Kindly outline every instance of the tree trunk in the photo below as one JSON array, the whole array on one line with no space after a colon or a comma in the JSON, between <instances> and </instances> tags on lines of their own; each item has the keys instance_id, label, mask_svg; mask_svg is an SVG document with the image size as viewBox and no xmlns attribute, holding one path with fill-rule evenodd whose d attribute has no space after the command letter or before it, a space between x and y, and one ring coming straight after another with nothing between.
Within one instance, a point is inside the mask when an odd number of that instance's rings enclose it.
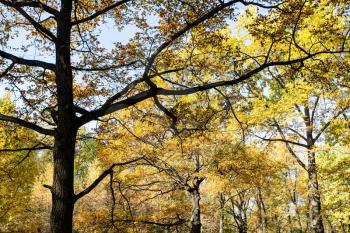
<instances>
[{"instance_id":1,"label":"tree trunk","mask_svg":"<svg viewBox=\"0 0 350 233\"><path fill-rule=\"evenodd\" d=\"M308 174L309 178L308 185L309 198L311 213L311 227L313 232L318 233L324 233L324 229L321 212L321 206L320 195L318 185L317 173L316 169L315 156L315 152L311 151L310 150L308 157L309 162L308 169Z\"/></svg>"},{"instance_id":2,"label":"tree trunk","mask_svg":"<svg viewBox=\"0 0 350 233\"><path fill-rule=\"evenodd\" d=\"M74 157L75 137L73 134L71 138L64 138L56 139L54 153L54 173L52 191L52 199L51 222L51 231L54 233L71 233L72 231L73 216L74 202Z\"/></svg>"},{"instance_id":3,"label":"tree trunk","mask_svg":"<svg viewBox=\"0 0 350 233\"><path fill-rule=\"evenodd\" d=\"M247 202L245 202L244 198L244 194L240 193L238 195L239 199L240 200L236 201L232 198L231 199L231 203L232 207L231 212L233 218L236 223L237 228L239 233L247 233L248 229L247 220L247 214L246 216L247 209L247 205L246 207Z\"/></svg>"},{"instance_id":4,"label":"tree trunk","mask_svg":"<svg viewBox=\"0 0 350 233\"><path fill-rule=\"evenodd\" d=\"M292 218L288 207L288 217L287 217L289 228L289 232L292 233L293 233L293 229Z\"/></svg>"},{"instance_id":5,"label":"tree trunk","mask_svg":"<svg viewBox=\"0 0 350 233\"><path fill-rule=\"evenodd\" d=\"M199 233L201 232L200 205L200 198L199 185L197 185L195 184L193 189L192 189L189 191L191 196L192 209L191 222L191 233ZM194 183L197 183L196 180L197 179L196 177Z\"/></svg>"},{"instance_id":6,"label":"tree trunk","mask_svg":"<svg viewBox=\"0 0 350 233\"><path fill-rule=\"evenodd\" d=\"M74 189L74 160L76 136L78 130L73 102L73 78L71 66L71 56L70 52L71 36L71 21L72 1L66 0L62 0L59 15L57 21L57 40L55 41L56 51L56 66L55 77L57 96L57 112L53 111L52 115L57 125L53 155L54 169L52 193L51 228L51 232L56 233L72 233L74 202L75 202Z\"/></svg>"},{"instance_id":7,"label":"tree trunk","mask_svg":"<svg viewBox=\"0 0 350 233\"><path fill-rule=\"evenodd\" d=\"M318 186L317 171L316 166L315 141L313 137L313 124L312 120L310 116L310 110L306 105L305 110L305 115L304 120L305 118L306 134L308 154L308 164L307 168L308 172L308 196L311 212L311 226L312 232L317 233L324 233L324 227L321 212L321 206L320 195Z\"/></svg>"},{"instance_id":8,"label":"tree trunk","mask_svg":"<svg viewBox=\"0 0 350 233\"><path fill-rule=\"evenodd\" d=\"M219 195L220 211L220 215L219 219L220 217L219 228L219 233L224 233L224 222L225 218L224 214L225 208L224 210L225 206L225 199L224 194L220 193Z\"/></svg>"},{"instance_id":9,"label":"tree trunk","mask_svg":"<svg viewBox=\"0 0 350 233\"><path fill-rule=\"evenodd\" d=\"M262 189L258 188L258 194L259 202L261 206L261 209L263 224L265 231L265 233L268 233L268 225L266 209L264 201L262 195L261 190Z\"/></svg>"}]
</instances>

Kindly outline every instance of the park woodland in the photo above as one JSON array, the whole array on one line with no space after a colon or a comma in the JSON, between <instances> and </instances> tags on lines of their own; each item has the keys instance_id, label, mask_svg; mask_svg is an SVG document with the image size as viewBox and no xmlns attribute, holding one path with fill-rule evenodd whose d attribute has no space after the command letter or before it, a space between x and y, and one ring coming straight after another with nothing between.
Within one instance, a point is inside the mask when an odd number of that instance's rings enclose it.
<instances>
[{"instance_id":1,"label":"park woodland","mask_svg":"<svg viewBox=\"0 0 350 233\"><path fill-rule=\"evenodd\" d=\"M350 0L23 0L0 0L0 233L350 233Z\"/></svg>"}]
</instances>

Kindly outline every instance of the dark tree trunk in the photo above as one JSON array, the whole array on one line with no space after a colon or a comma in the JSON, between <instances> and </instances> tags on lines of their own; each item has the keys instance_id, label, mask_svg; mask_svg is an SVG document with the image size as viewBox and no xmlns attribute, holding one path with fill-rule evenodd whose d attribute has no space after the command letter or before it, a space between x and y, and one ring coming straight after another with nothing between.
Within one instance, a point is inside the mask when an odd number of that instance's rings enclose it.
<instances>
[{"instance_id":1,"label":"dark tree trunk","mask_svg":"<svg viewBox=\"0 0 350 233\"><path fill-rule=\"evenodd\" d=\"M51 230L54 233L72 233L74 202L74 160L76 136L78 128L77 126L73 103L73 77L71 67L70 53L71 35L71 21L72 1L66 0L62 0L60 12L57 21L57 40L55 41L56 49L56 68L57 102L57 111L52 114L57 124L53 156L54 166L54 170L52 191Z\"/></svg>"},{"instance_id":2,"label":"dark tree trunk","mask_svg":"<svg viewBox=\"0 0 350 233\"><path fill-rule=\"evenodd\" d=\"M322 217L321 212L321 203L319 190L318 185L317 173L316 169L315 158L315 153L311 151L308 156L309 165L308 166L308 177L309 179L308 184L309 198L311 213L311 227L314 233L324 233L324 229Z\"/></svg>"},{"instance_id":3,"label":"dark tree trunk","mask_svg":"<svg viewBox=\"0 0 350 233\"><path fill-rule=\"evenodd\" d=\"M238 232L241 233L247 233L247 225L245 222L241 224L238 228Z\"/></svg>"},{"instance_id":4,"label":"dark tree trunk","mask_svg":"<svg viewBox=\"0 0 350 233\"><path fill-rule=\"evenodd\" d=\"M194 180L194 186L193 188L189 190L191 197L192 210L191 221L191 233L200 233L201 231L201 225L200 206L200 197L199 186L201 181L196 177Z\"/></svg>"},{"instance_id":5,"label":"dark tree trunk","mask_svg":"<svg viewBox=\"0 0 350 233\"><path fill-rule=\"evenodd\" d=\"M51 222L51 231L54 233L71 233L72 231L73 214L74 204L74 156L75 136L71 134L71 138L64 138L56 139L54 153L54 173L52 191L52 199Z\"/></svg>"},{"instance_id":6,"label":"dark tree trunk","mask_svg":"<svg viewBox=\"0 0 350 233\"><path fill-rule=\"evenodd\" d=\"M268 233L268 223L266 209L264 201L262 195L261 189L259 187L258 190L258 194L259 202L261 206L261 211L263 223L264 228L266 233Z\"/></svg>"}]
</instances>

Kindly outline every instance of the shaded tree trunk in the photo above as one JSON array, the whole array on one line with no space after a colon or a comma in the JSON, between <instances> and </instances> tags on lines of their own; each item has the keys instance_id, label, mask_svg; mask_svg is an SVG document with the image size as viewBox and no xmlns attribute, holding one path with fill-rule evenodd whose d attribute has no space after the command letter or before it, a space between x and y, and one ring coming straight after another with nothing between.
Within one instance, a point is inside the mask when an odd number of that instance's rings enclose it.
<instances>
[{"instance_id":1,"label":"shaded tree trunk","mask_svg":"<svg viewBox=\"0 0 350 233\"><path fill-rule=\"evenodd\" d=\"M311 214L311 227L314 233L324 233L324 229L322 217L321 212L321 206L320 195L318 185L317 173L316 168L315 157L315 153L311 150L308 155L308 159L309 163L308 168L308 179L309 177L308 185L308 189L309 193L308 196L310 204Z\"/></svg>"},{"instance_id":2,"label":"shaded tree trunk","mask_svg":"<svg viewBox=\"0 0 350 233\"><path fill-rule=\"evenodd\" d=\"M57 90L57 112L53 111L52 115L57 125L53 152L54 172L52 190L51 231L54 233L72 233L74 202L74 160L76 136L78 128L76 122L76 117L74 112L73 99L73 79L70 56L71 32L71 21L72 1L66 0L61 1L61 7L57 22L57 41L55 41L56 49L56 80Z\"/></svg>"},{"instance_id":3,"label":"shaded tree trunk","mask_svg":"<svg viewBox=\"0 0 350 233\"><path fill-rule=\"evenodd\" d=\"M189 190L191 197L192 210L191 219L191 233L200 233L201 231L201 222L200 203L200 197L199 186L202 180L196 177L195 176L193 188L189 189Z\"/></svg>"},{"instance_id":4,"label":"shaded tree trunk","mask_svg":"<svg viewBox=\"0 0 350 233\"><path fill-rule=\"evenodd\" d=\"M268 231L268 225L266 209L264 201L262 195L261 190L262 189L258 188L258 193L259 203L261 206L262 222L264 227L264 231L267 233Z\"/></svg>"}]
</instances>

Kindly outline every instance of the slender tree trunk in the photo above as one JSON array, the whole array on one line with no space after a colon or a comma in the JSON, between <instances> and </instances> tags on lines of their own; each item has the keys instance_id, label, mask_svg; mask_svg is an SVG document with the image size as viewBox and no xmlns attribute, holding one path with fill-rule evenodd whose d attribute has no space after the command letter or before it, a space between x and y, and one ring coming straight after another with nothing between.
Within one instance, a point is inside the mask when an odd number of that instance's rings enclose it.
<instances>
[{"instance_id":1,"label":"slender tree trunk","mask_svg":"<svg viewBox=\"0 0 350 233\"><path fill-rule=\"evenodd\" d=\"M324 228L321 211L321 206L320 195L318 185L317 173L316 169L315 158L315 153L312 151L310 151L308 157L309 162L308 169L308 174L309 178L308 185L308 194L310 203L311 215L311 227L314 233L324 233Z\"/></svg>"},{"instance_id":2,"label":"slender tree trunk","mask_svg":"<svg viewBox=\"0 0 350 233\"><path fill-rule=\"evenodd\" d=\"M265 205L262 195L261 189L259 187L258 190L258 194L259 202L261 206L261 208L262 212L261 210L263 224L265 233L268 233L268 227L267 214Z\"/></svg>"},{"instance_id":3,"label":"slender tree trunk","mask_svg":"<svg viewBox=\"0 0 350 233\"><path fill-rule=\"evenodd\" d=\"M297 218L298 222L298 231L296 232L301 233L303 232L302 222L301 221L299 207L298 209L297 203L294 203L296 211Z\"/></svg>"},{"instance_id":4,"label":"slender tree trunk","mask_svg":"<svg viewBox=\"0 0 350 233\"><path fill-rule=\"evenodd\" d=\"M317 172L316 165L315 142L313 136L313 124L312 120L310 116L310 110L306 105L305 110L305 115L304 120L305 118L306 134L308 154L308 167L307 165L308 173L308 197L310 205L311 213L311 228L314 233L324 233L324 227L322 218L321 207L320 195L318 185Z\"/></svg>"},{"instance_id":5,"label":"slender tree trunk","mask_svg":"<svg viewBox=\"0 0 350 233\"><path fill-rule=\"evenodd\" d=\"M225 211L224 207L225 209L225 198L223 194L221 192L219 195L220 211L220 215L219 219L220 217L219 228L219 233L224 233L224 223L225 217L224 215Z\"/></svg>"},{"instance_id":6,"label":"slender tree trunk","mask_svg":"<svg viewBox=\"0 0 350 233\"><path fill-rule=\"evenodd\" d=\"M189 187L189 189L188 190L191 196L192 209L191 222L191 233L200 233L202 224L201 223L200 202L201 197L200 196L200 185L204 178L196 177L194 177L193 182L193 187ZM195 154L194 159L193 157L195 164L195 168L194 172L199 172L201 167L199 154Z\"/></svg>"},{"instance_id":7,"label":"slender tree trunk","mask_svg":"<svg viewBox=\"0 0 350 233\"><path fill-rule=\"evenodd\" d=\"M74 202L74 160L76 136L78 130L73 102L73 77L71 67L70 53L71 33L71 21L72 1L66 0L62 0L60 11L57 21L57 41L55 41L56 49L56 71L57 105L57 112L52 112L53 117L57 125L53 155L54 169L52 191L51 230L54 233L72 233Z\"/></svg>"},{"instance_id":8,"label":"slender tree trunk","mask_svg":"<svg viewBox=\"0 0 350 233\"><path fill-rule=\"evenodd\" d=\"M293 229L292 218L290 213L290 209L288 207L288 217L287 217L289 228L289 232L292 233L293 233Z\"/></svg>"},{"instance_id":9,"label":"slender tree trunk","mask_svg":"<svg viewBox=\"0 0 350 233\"><path fill-rule=\"evenodd\" d=\"M192 207L191 224L191 233L200 233L201 231L201 225L200 206L200 199L199 184L197 188L195 184L195 186L194 188L190 190ZM195 181L194 181L195 183L197 182Z\"/></svg>"},{"instance_id":10,"label":"slender tree trunk","mask_svg":"<svg viewBox=\"0 0 350 233\"><path fill-rule=\"evenodd\" d=\"M259 197L257 197L256 202L257 202L258 212L258 226L259 230L258 231L259 233L263 233L264 228L263 225L262 211L262 207L261 206Z\"/></svg>"}]
</instances>

